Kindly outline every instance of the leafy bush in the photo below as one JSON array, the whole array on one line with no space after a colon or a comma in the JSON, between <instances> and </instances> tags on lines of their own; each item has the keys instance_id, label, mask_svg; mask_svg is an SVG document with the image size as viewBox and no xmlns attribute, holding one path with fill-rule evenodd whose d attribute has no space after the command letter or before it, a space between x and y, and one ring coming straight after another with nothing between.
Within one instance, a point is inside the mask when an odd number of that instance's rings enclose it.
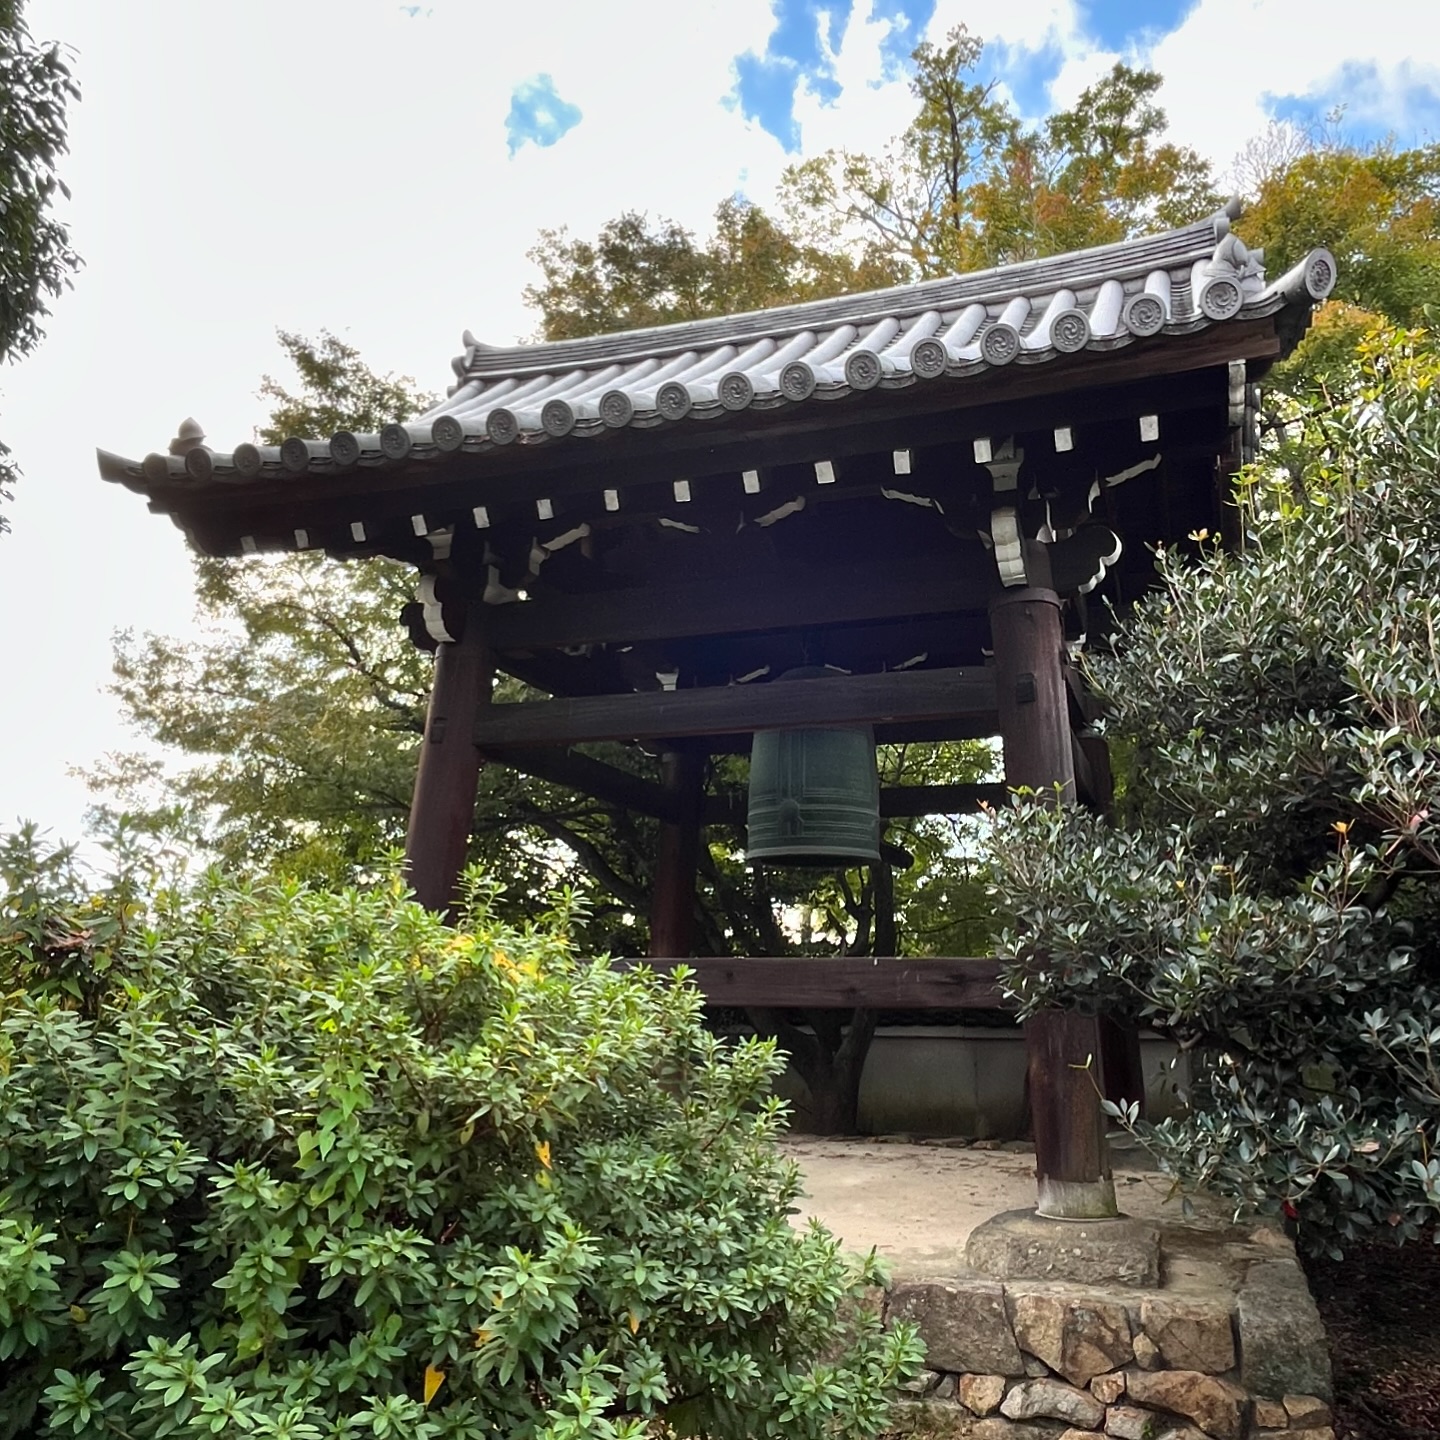
<instances>
[{"instance_id":1,"label":"leafy bush","mask_svg":"<svg viewBox=\"0 0 1440 1440\"><path fill-rule=\"evenodd\" d=\"M723 1045L704 1031L693 986L577 961L567 947L565 905L525 930L492 920L483 888L454 929L389 888L324 894L297 885L256 888L210 876L189 895L160 891L146 905L133 882L76 902L66 861L22 837L0 850L8 897L0 909L0 1436L159 1437L541 1437L873 1435L884 1423L886 1393L919 1365L913 1332L884 1333L853 1297L876 1277L874 1264L852 1265L822 1228L790 1229L798 1176L772 1145L781 1109L765 1095L778 1063L771 1044Z\"/></svg>"},{"instance_id":2,"label":"leafy bush","mask_svg":"<svg viewBox=\"0 0 1440 1440\"><path fill-rule=\"evenodd\" d=\"M1161 586L1124 624L1117 652L1091 663L1128 767L1121 827L1029 803L999 817L991 839L997 900L1009 928L1000 951L1021 956L1007 981L1028 1009L1045 1003L1109 1008L1176 1036L1192 1055L1191 1113L1141 1133L1174 1174L1299 1221L1302 1242L1333 1251L1375 1228L1408 1240L1440 1219L1440 943L1440 516L1440 362L1423 334L1388 331L1367 339L1353 376L1355 400L1338 407L1319 394L1299 413L1282 469L1256 469L1246 507L1249 543L1236 554L1206 548L1198 560L1161 557Z\"/></svg>"}]
</instances>

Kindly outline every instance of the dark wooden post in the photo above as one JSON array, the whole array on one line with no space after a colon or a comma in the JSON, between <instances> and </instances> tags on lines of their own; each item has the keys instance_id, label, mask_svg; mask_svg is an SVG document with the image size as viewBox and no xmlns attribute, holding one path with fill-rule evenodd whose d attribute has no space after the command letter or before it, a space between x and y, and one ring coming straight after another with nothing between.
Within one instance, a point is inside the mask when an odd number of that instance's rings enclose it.
<instances>
[{"instance_id":1,"label":"dark wooden post","mask_svg":"<svg viewBox=\"0 0 1440 1440\"><path fill-rule=\"evenodd\" d=\"M493 667L480 622L472 606L459 641L439 644L406 837L406 874L418 900L430 909L445 910L453 903L456 883L462 870L471 833L481 760L473 738L478 712L490 703Z\"/></svg>"},{"instance_id":2,"label":"dark wooden post","mask_svg":"<svg viewBox=\"0 0 1440 1440\"><path fill-rule=\"evenodd\" d=\"M1025 1023L1029 1087L1037 1158L1038 1214L1057 1218L1094 1219L1117 1215L1099 1092L1099 1035L1095 1018L1053 1009L1039 1013ZM999 591L990 603L997 704L1007 785L1039 791L1041 803L1074 803L1077 794L1066 688L1062 667L1062 622L1059 596L1047 588L1025 587Z\"/></svg>"},{"instance_id":3,"label":"dark wooden post","mask_svg":"<svg viewBox=\"0 0 1440 1440\"><path fill-rule=\"evenodd\" d=\"M1138 1026L1132 1021L1123 1021L1103 1013L1098 1020L1099 1079L1105 1099L1121 1105L1136 1104L1142 1117L1145 1109L1145 1082ZM1077 764L1083 760L1089 775L1088 793L1082 785L1080 800L1107 817L1113 812L1114 786L1107 742L1101 735L1080 733L1075 736Z\"/></svg>"},{"instance_id":4,"label":"dark wooden post","mask_svg":"<svg viewBox=\"0 0 1440 1440\"><path fill-rule=\"evenodd\" d=\"M662 820L651 909L649 956L682 959L691 955L694 948L696 884L701 814L703 809L704 757L694 752L667 750L661 757L662 783L676 804L675 820Z\"/></svg>"},{"instance_id":5,"label":"dark wooden post","mask_svg":"<svg viewBox=\"0 0 1440 1440\"><path fill-rule=\"evenodd\" d=\"M1040 793L1043 800L1074 803L1076 793L1067 692L1061 661L1063 638L1059 597L1050 589L1027 587L999 591L989 603L994 658L996 700L1004 752L1006 786L1027 787Z\"/></svg>"}]
</instances>

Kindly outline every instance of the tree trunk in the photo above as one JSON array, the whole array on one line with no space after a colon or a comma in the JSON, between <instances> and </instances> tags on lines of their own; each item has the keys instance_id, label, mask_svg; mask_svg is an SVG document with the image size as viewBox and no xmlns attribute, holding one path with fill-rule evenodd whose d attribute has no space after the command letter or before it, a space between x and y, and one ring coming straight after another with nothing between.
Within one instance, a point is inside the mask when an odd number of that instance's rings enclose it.
<instances>
[{"instance_id":1,"label":"tree trunk","mask_svg":"<svg viewBox=\"0 0 1440 1440\"><path fill-rule=\"evenodd\" d=\"M775 1036L811 1092L811 1130L820 1135L849 1135L859 1133L858 1104L860 1086L878 1018L874 1009L805 1011L813 1035L789 1024L780 1010L753 1009L746 1012L758 1032ZM882 862L873 867L866 896L850 910L867 929L865 951L876 954L895 954L896 945L893 876L890 866Z\"/></svg>"},{"instance_id":2,"label":"tree trunk","mask_svg":"<svg viewBox=\"0 0 1440 1440\"><path fill-rule=\"evenodd\" d=\"M804 1012L813 1034L790 1024L781 1010L756 1008L746 1011L757 1032L775 1037L809 1090L811 1097L810 1127L815 1134L840 1135L858 1133L858 1095L865 1061L875 1030L877 1014L872 1010L814 1010Z\"/></svg>"},{"instance_id":3,"label":"tree trunk","mask_svg":"<svg viewBox=\"0 0 1440 1440\"><path fill-rule=\"evenodd\" d=\"M843 1038L834 1049L817 1049L813 1073L803 1073L811 1092L813 1130L819 1135L852 1135L859 1132L858 1109L859 1091L865 1063L876 1026L877 1013L870 1009L857 1009L849 1012L824 1012L837 1022L836 1029L844 1028Z\"/></svg>"}]
</instances>

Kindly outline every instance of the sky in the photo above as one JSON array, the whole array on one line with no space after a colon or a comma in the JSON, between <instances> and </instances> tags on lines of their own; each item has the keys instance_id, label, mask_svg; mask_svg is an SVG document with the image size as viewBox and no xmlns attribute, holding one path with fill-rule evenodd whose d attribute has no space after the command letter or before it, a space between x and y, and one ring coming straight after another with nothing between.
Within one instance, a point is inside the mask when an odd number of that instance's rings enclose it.
<instances>
[{"instance_id":1,"label":"sky","mask_svg":"<svg viewBox=\"0 0 1440 1440\"><path fill-rule=\"evenodd\" d=\"M134 456L164 449L183 417L195 415L219 450L249 438L266 411L255 390L266 371L285 379L275 330L340 333L374 366L443 390L464 329L493 344L532 338L537 324L521 293L538 275L526 255L541 228L588 234L630 208L704 230L717 202L737 192L765 205L786 165L836 146L875 151L910 119L905 62L915 44L962 22L987 42L981 66L1032 119L1067 104L1120 58L1160 70L1172 134L1226 169L1247 140L1274 118L1313 125L1340 111L1348 136L1413 144L1440 138L1440 25L1428 0L1000 0L680 0L531 0L519 7L488 0L124 0L28 0L31 32L70 44L84 99L71 112L67 219L86 265L56 308L40 351L0 374L0 432L26 471L0 545L0 829L30 818L59 838L80 839L89 792L74 770L137 744L106 690L114 632L194 633L191 567L182 535L134 494L97 478L96 446Z\"/></svg>"}]
</instances>

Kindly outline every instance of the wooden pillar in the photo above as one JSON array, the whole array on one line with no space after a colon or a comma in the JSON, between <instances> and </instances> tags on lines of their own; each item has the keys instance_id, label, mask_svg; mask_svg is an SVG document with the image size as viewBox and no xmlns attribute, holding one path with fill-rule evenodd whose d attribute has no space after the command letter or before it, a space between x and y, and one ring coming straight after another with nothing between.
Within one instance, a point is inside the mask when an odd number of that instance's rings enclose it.
<instances>
[{"instance_id":1,"label":"wooden pillar","mask_svg":"<svg viewBox=\"0 0 1440 1440\"><path fill-rule=\"evenodd\" d=\"M439 644L406 837L406 875L418 901L429 908L444 911L454 902L456 884L462 870L471 833L481 760L472 735L479 710L490 703L493 667L479 619L472 609L459 640Z\"/></svg>"},{"instance_id":2,"label":"wooden pillar","mask_svg":"<svg viewBox=\"0 0 1440 1440\"><path fill-rule=\"evenodd\" d=\"M1099 1079L1104 1098L1122 1106L1136 1104L1143 1118L1145 1107L1145 1083L1138 1024L1131 1020L1121 1020L1103 1013L1098 1020ZM1107 742L1101 735L1082 733L1075 735L1077 769L1083 760L1090 784L1080 786L1080 799L1102 815L1109 816L1113 813L1114 786Z\"/></svg>"},{"instance_id":3,"label":"wooden pillar","mask_svg":"<svg viewBox=\"0 0 1440 1440\"><path fill-rule=\"evenodd\" d=\"M650 921L650 957L684 959L694 951L696 883L703 791L705 758L698 753L667 750L661 757L662 784L676 804L675 819L661 822Z\"/></svg>"},{"instance_id":4,"label":"wooden pillar","mask_svg":"<svg viewBox=\"0 0 1440 1440\"><path fill-rule=\"evenodd\" d=\"M1034 1014L1024 1025L1036 1156L1037 1214L1059 1219L1103 1219L1118 1216L1099 1093L1100 1063L1097 1020L1079 1012L1051 1009Z\"/></svg>"},{"instance_id":5,"label":"wooden pillar","mask_svg":"<svg viewBox=\"0 0 1440 1440\"><path fill-rule=\"evenodd\" d=\"M1004 748L1005 783L1011 788L1029 787L1051 802L1074 803L1076 792L1067 692L1061 661L1063 640L1060 601L1054 590L1026 587L1001 591L992 598L989 609L992 636L997 707Z\"/></svg>"},{"instance_id":6,"label":"wooden pillar","mask_svg":"<svg viewBox=\"0 0 1440 1440\"><path fill-rule=\"evenodd\" d=\"M1099 1033L1095 1018L1053 1009L1036 1015L1025 1023L1030 1099L1034 1128L1039 1214L1056 1218L1097 1219L1118 1214L1108 1158L1099 1089ZM1063 631L1059 596L1047 588L1026 587L1002 590L991 599L990 610L997 702L1007 786L1036 790L1042 803L1075 803L1075 770L1062 658Z\"/></svg>"}]
</instances>

